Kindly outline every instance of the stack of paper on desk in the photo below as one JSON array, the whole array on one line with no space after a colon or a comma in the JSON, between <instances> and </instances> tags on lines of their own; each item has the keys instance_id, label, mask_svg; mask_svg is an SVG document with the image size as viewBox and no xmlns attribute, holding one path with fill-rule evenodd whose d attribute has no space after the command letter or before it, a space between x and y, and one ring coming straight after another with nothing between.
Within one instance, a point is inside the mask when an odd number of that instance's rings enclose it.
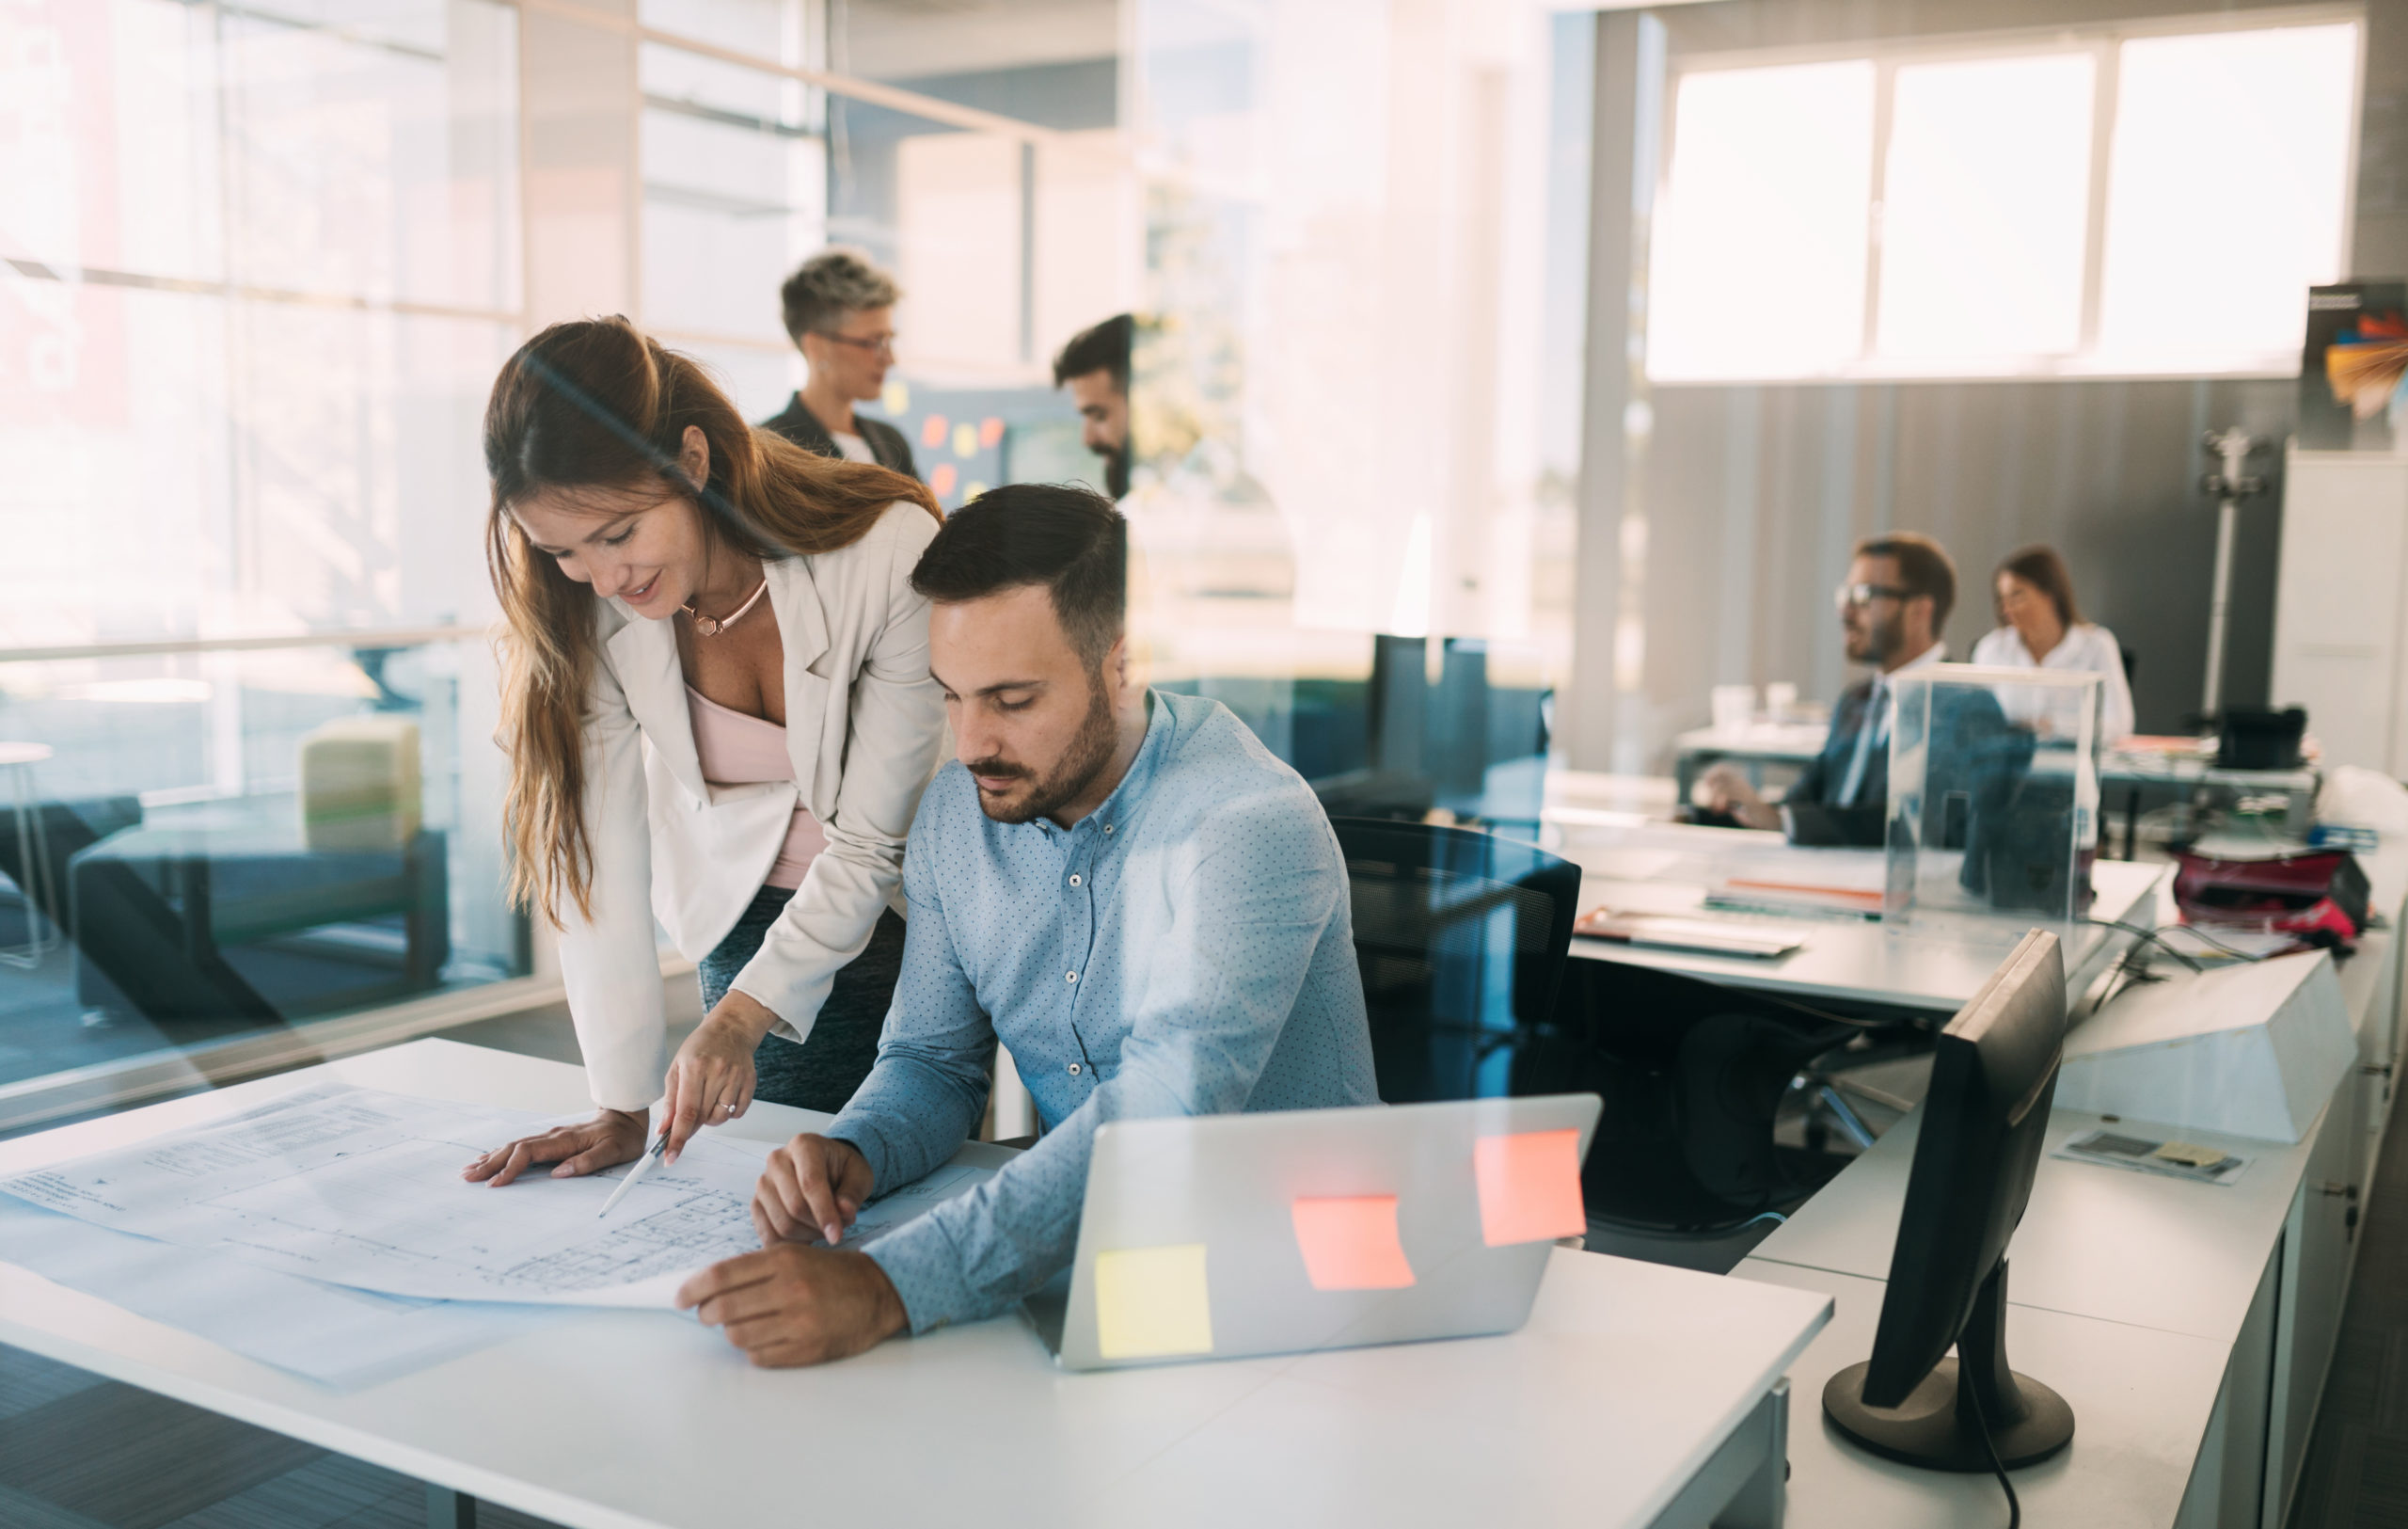
<instances>
[{"instance_id":1,"label":"stack of paper on desk","mask_svg":"<svg viewBox=\"0 0 2408 1529\"><path fill-rule=\"evenodd\" d=\"M748 1211L759 1159L705 1138L690 1144L676 1165L641 1181L608 1220L595 1216L616 1183L604 1176L557 1180L542 1172L502 1188L463 1181L461 1167L494 1145L545 1127L546 1118L527 1112L471 1107L334 1085L307 1091L223 1123L100 1154L0 1182L8 1194L112 1229L231 1255L278 1271L388 1294L440 1298L642 1306L669 1305L675 1277L759 1246Z\"/></svg>"},{"instance_id":2,"label":"stack of paper on desk","mask_svg":"<svg viewBox=\"0 0 2408 1529\"><path fill-rule=\"evenodd\" d=\"M344 1389L375 1383L499 1343L551 1317L547 1308L393 1297L283 1274L234 1258L118 1233L0 1195L0 1256L43 1278L319 1383Z\"/></svg>"},{"instance_id":3,"label":"stack of paper on desk","mask_svg":"<svg viewBox=\"0 0 2408 1529\"><path fill-rule=\"evenodd\" d=\"M607 1218L596 1215L618 1183L616 1174L556 1180L543 1171L502 1188L463 1181L460 1169L479 1153L549 1123L539 1115L332 1085L308 1090L228 1121L0 1180L0 1191L99 1226L215 1254L277 1273L404 1298L599 1306L667 1307L686 1276L713 1262L758 1250L749 1205L766 1147L705 1137L690 1142L677 1162L640 1180ZM956 1165L863 1212L863 1234L881 1230L989 1177L988 1171Z\"/></svg>"},{"instance_id":4,"label":"stack of paper on desk","mask_svg":"<svg viewBox=\"0 0 2408 1529\"><path fill-rule=\"evenodd\" d=\"M1877 918L1882 913L1887 860L1882 851L1848 849L1788 849L1777 854L1731 857L1708 886L1709 905L1804 913L1843 914Z\"/></svg>"}]
</instances>

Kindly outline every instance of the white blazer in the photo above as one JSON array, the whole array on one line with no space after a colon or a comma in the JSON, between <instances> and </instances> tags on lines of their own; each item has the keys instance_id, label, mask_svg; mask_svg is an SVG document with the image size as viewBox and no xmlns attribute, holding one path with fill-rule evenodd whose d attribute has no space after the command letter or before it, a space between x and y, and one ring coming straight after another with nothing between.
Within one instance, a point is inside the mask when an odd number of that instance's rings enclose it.
<instances>
[{"instance_id":1,"label":"white blazer","mask_svg":"<svg viewBox=\"0 0 2408 1529\"><path fill-rule=\"evenodd\" d=\"M939 525L922 506L898 501L858 543L832 552L768 563L768 595L783 641L787 744L795 780L716 788L704 782L672 623L638 617L616 598L598 603L600 648L588 723L584 814L593 858L590 920L565 905L559 952L570 1009L597 1105L634 1111L662 1095L666 1021L655 941L655 916L687 958L700 961L735 926L774 863L798 803L824 828L827 845L734 984L778 1015L774 1032L799 1042L809 1033L837 971L863 950L882 910L897 902L906 834L944 744L943 694L928 674L928 604L911 590L908 578Z\"/></svg>"}]
</instances>

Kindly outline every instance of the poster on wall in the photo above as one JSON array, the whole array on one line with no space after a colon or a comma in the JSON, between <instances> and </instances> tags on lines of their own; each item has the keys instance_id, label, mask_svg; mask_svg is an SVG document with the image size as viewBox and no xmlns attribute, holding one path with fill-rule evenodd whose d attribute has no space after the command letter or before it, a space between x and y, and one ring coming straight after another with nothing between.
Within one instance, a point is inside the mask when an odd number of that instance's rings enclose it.
<instances>
[{"instance_id":1,"label":"poster on wall","mask_svg":"<svg viewBox=\"0 0 2408 1529\"><path fill-rule=\"evenodd\" d=\"M2311 287L2299 397L2297 445L2304 450L2393 450L2408 402L2408 281L2386 279Z\"/></svg>"}]
</instances>

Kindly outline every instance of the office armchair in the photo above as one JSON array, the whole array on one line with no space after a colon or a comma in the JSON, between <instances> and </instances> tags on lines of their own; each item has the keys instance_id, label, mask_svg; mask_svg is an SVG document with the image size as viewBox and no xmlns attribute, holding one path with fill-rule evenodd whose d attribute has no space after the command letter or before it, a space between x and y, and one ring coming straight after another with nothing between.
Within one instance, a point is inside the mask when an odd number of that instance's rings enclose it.
<instances>
[{"instance_id":1,"label":"office armchair","mask_svg":"<svg viewBox=\"0 0 2408 1529\"><path fill-rule=\"evenodd\" d=\"M1573 964L1549 1024L1517 1049L1511 1086L1514 1093L1596 1091L1606 1103L1582 1179L1591 1219L1648 1233L1690 1235L1728 1233L1769 1212L1785 1215L1830 1178L1846 1159L1775 1145L1773 1123L1783 1095L1816 1059L1846 1043L1863 1027L1823 1017L1775 997L1643 966L1586 960Z\"/></svg>"},{"instance_id":2,"label":"office armchair","mask_svg":"<svg viewBox=\"0 0 2408 1529\"><path fill-rule=\"evenodd\" d=\"M1578 868L1526 843L1476 831L1394 820L1339 817L1332 819L1348 868L1354 942L1365 991L1380 1096L1390 1103L1504 1095L1510 1090L1517 1049L1536 1034L1555 1006L1576 916L1580 876Z\"/></svg>"}]
</instances>

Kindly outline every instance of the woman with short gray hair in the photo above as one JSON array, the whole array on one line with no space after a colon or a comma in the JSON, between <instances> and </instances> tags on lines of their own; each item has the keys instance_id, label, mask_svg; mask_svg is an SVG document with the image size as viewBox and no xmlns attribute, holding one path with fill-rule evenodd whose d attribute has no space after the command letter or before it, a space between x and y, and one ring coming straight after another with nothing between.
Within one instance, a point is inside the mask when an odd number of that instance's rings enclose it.
<instances>
[{"instance_id":1,"label":"woman with short gray hair","mask_svg":"<svg viewBox=\"0 0 2408 1529\"><path fill-rule=\"evenodd\" d=\"M855 404L879 398L895 357L892 311L901 294L893 278L858 250L833 247L805 261L781 290L784 327L807 363L808 378L784 411L760 424L816 454L879 466L918 477L908 439L890 424L855 414Z\"/></svg>"}]
</instances>

